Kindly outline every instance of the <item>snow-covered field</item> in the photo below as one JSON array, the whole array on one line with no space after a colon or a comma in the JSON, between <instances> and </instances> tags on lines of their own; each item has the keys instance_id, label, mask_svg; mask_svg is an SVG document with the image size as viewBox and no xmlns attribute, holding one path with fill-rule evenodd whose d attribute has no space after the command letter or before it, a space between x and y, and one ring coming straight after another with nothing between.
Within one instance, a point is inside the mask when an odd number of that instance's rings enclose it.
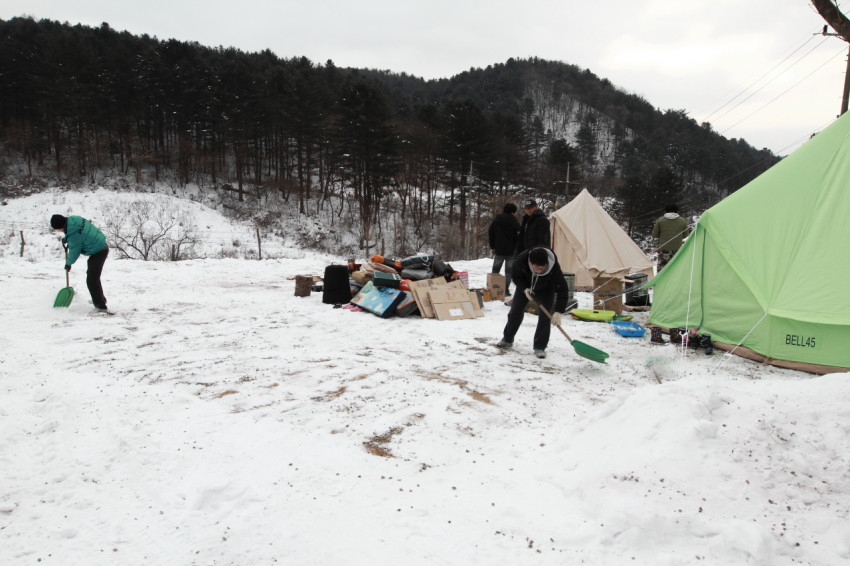
<instances>
[{"instance_id":1,"label":"snow-covered field","mask_svg":"<svg viewBox=\"0 0 850 566\"><path fill-rule=\"evenodd\" d=\"M566 321L568 333L612 354L606 366L580 358L561 334L553 332L547 360L537 360L530 349L535 317L528 315L511 353L495 349L508 311L500 302L486 303L482 319L443 322L422 318L384 319L323 304L320 295L294 297L294 274L322 274L325 266L341 259L293 249L282 259L258 261L230 259L153 262L107 259L102 283L115 317L90 317L82 259L70 273L77 293L69 309L53 309L53 299L65 283L60 249L46 229L30 239L37 254L19 259L10 241L0 262L0 312L5 328L0 355L0 565L202 565L591 564L595 566L711 564L841 564L850 560L850 384L847 374L815 376L718 354L713 356L617 335L608 324ZM0 208L0 227L14 221L36 228L60 210L51 203L12 203ZM483 286L489 259L451 263L470 272L471 286ZM590 295L578 294L581 307L590 307Z\"/></svg>"}]
</instances>

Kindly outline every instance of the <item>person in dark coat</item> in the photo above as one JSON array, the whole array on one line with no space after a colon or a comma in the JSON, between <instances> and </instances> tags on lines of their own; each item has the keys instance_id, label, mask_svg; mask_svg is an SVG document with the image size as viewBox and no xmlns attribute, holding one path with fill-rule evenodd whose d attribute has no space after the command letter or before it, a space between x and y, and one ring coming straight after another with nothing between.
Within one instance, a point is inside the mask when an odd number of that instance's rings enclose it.
<instances>
[{"instance_id":1,"label":"person in dark coat","mask_svg":"<svg viewBox=\"0 0 850 566\"><path fill-rule=\"evenodd\" d=\"M551 248L551 240L549 220L534 199L528 198L523 203L524 214L520 230L520 239L517 250L517 253L539 247Z\"/></svg>"},{"instance_id":2,"label":"person in dark coat","mask_svg":"<svg viewBox=\"0 0 850 566\"><path fill-rule=\"evenodd\" d=\"M552 316L551 321L540 311L533 343L534 354L539 358L545 358L551 329L549 325L559 325L562 313L566 312L569 290L555 254L550 248L538 247L519 253L515 259L513 273L516 289L503 333L503 337L497 345L500 349L511 349L515 336L523 320L528 300L524 290L530 289L536 302L547 309Z\"/></svg>"},{"instance_id":3,"label":"person in dark coat","mask_svg":"<svg viewBox=\"0 0 850 566\"><path fill-rule=\"evenodd\" d=\"M51 217L50 223L53 231L65 233L62 243L67 245L67 257L65 263L65 270L69 271L81 254L89 256L86 281L94 307L97 312L107 313L107 302L102 289L101 278L103 267L108 255L109 250L104 234L89 221L79 216L64 216L56 214Z\"/></svg>"},{"instance_id":4,"label":"person in dark coat","mask_svg":"<svg viewBox=\"0 0 850 566\"><path fill-rule=\"evenodd\" d=\"M520 225L515 215L518 207L512 203L506 203L502 213L497 215L489 227L489 242L493 257L492 273L500 273L503 263L505 267L505 291L507 296L511 296L510 287L513 261L519 239Z\"/></svg>"}]
</instances>

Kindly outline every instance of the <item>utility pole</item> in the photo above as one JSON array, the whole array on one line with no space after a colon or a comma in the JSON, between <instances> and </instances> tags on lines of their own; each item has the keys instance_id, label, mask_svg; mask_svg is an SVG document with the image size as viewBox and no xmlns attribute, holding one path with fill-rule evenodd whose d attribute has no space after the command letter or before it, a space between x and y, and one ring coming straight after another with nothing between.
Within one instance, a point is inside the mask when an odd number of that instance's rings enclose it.
<instances>
[{"instance_id":1,"label":"utility pole","mask_svg":"<svg viewBox=\"0 0 850 566\"><path fill-rule=\"evenodd\" d=\"M842 103L840 115L844 114L848 109L848 101L850 101L850 45L848 48L847 66L845 72L845 76L844 89L842 99Z\"/></svg>"},{"instance_id":2,"label":"utility pole","mask_svg":"<svg viewBox=\"0 0 850 566\"><path fill-rule=\"evenodd\" d=\"M811 3L828 24L823 27L822 35L839 37L850 44L850 20L839 10L837 0L810 0ZM845 113L848 109L848 101L850 98L850 48L848 48L848 58L842 102L841 114ZM835 32L829 34L827 30L830 26Z\"/></svg>"},{"instance_id":3,"label":"utility pole","mask_svg":"<svg viewBox=\"0 0 850 566\"><path fill-rule=\"evenodd\" d=\"M848 103L850 103L850 44L848 48L847 64L845 72L845 78L842 99L841 109L839 116L844 114L848 109ZM844 39L840 34L836 33L827 32L828 26L824 25L821 35L826 36L838 37Z\"/></svg>"},{"instance_id":4,"label":"utility pole","mask_svg":"<svg viewBox=\"0 0 850 566\"><path fill-rule=\"evenodd\" d=\"M574 184L578 184L578 182L575 183L571 181L571 162L567 162L567 169L565 183L565 193L568 198L571 192L570 185Z\"/></svg>"}]
</instances>

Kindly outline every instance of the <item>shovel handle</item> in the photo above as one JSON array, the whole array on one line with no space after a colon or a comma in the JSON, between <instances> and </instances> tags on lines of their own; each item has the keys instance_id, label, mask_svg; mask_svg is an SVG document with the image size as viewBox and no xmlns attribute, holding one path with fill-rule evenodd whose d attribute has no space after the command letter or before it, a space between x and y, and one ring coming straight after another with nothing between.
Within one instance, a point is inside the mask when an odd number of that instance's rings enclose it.
<instances>
[{"instance_id":1,"label":"shovel handle","mask_svg":"<svg viewBox=\"0 0 850 566\"><path fill-rule=\"evenodd\" d=\"M526 289L525 292L526 297L531 301L535 303L538 307L547 317L551 322L552 317L546 308L536 301L534 299L529 289ZM573 341L560 324L553 325L566 337L568 341L572 343Z\"/></svg>"},{"instance_id":2,"label":"shovel handle","mask_svg":"<svg viewBox=\"0 0 850 566\"><path fill-rule=\"evenodd\" d=\"M66 287L70 287L69 276L69 272L66 268L65 270L66 274ZM63 243L63 247L64 249L66 262L67 262L68 252L68 248L67 244Z\"/></svg>"}]
</instances>

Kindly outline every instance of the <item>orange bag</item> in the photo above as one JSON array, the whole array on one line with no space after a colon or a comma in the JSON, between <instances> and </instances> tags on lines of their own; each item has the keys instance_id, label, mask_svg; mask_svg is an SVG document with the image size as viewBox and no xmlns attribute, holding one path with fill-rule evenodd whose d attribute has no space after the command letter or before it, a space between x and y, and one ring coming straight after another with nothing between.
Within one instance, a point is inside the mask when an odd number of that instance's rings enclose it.
<instances>
[{"instance_id":1,"label":"orange bag","mask_svg":"<svg viewBox=\"0 0 850 566\"><path fill-rule=\"evenodd\" d=\"M374 254L370 259L371 262L385 265L399 271L403 268L401 262L396 261L385 258L378 254Z\"/></svg>"}]
</instances>

